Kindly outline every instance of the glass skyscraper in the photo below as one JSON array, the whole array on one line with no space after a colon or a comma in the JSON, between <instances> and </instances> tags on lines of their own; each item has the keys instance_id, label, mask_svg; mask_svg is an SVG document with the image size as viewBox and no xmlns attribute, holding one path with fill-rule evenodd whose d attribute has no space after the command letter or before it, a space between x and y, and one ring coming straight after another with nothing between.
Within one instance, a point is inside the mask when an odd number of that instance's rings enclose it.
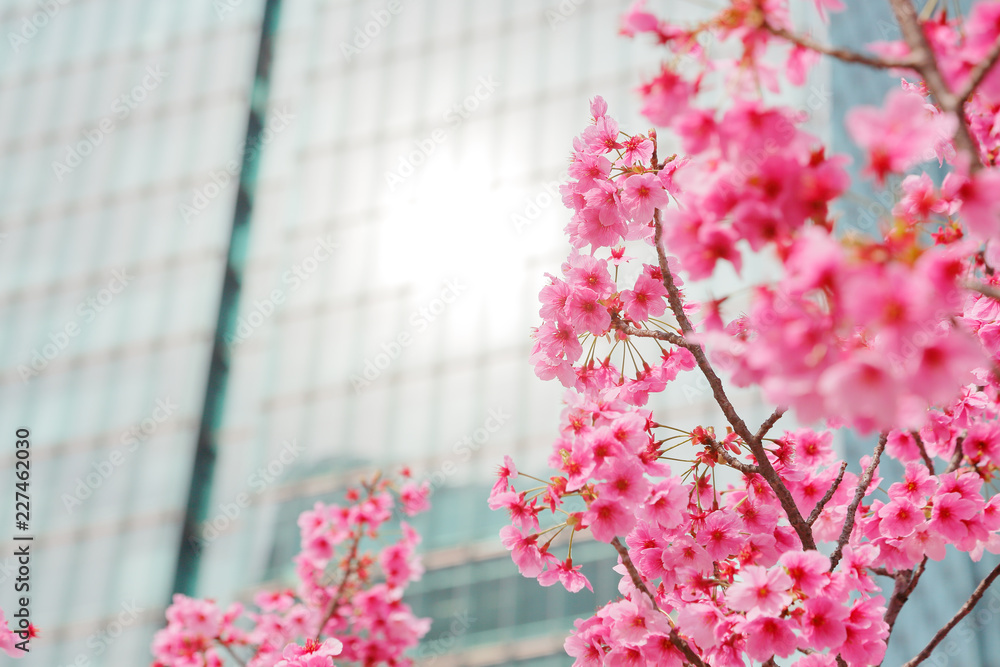
<instances>
[{"instance_id":1,"label":"glass skyscraper","mask_svg":"<svg viewBox=\"0 0 1000 667\"><path fill-rule=\"evenodd\" d=\"M237 183L217 188L212 202L188 225L179 212L217 167L240 157L255 86L263 4L250 0L222 19L213 3L196 0L150 3L103 0L56 0L51 2L7 1L0 8L0 162L0 263L2 300L0 402L3 538L0 549L0 607L13 610L13 466L15 429L28 428L31 434L31 615L41 632L26 665L147 665L151 635L160 626L173 587L204 403L234 214L241 200Z\"/></svg>"},{"instance_id":2,"label":"glass skyscraper","mask_svg":"<svg viewBox=\"0 0 1000 667\"><path fill-rule=\"evenodd\" d=\"M561 406L562 388L536 379L527 360L545 272L557 273L569 247L561 232L568 218L555 189L565 175L572 140L589 122L589 98L601 93L625 130L645 129L634 88L657 69L662 52L646 40L626 41L616 31L628 0L176 0L170 3L56 0L6 3L1 11L0 110L5 180L0 181L0 299L4 304L0 414L3 474L10 474L16 428L32 432L33 621L42 628L29 665L143 665L173 590L229 602L288 578L298 535L296 515L317 500L338 501L346 485L368 470L406 465L434 484L433 511L416 519L428 572L410 590L416 613L436 619L416 657L436 665L565 665L562 642L573 622L617 594L613 549L590 541L573 548L596 592L570 595L520 577L496 535L507 518L485 505L495 466L509 452L526 472L544 473ZM668 390L660 407L679 424L720 423L709 393L692 382ZM829 137L831 110L813 85L790 102L811 108L811 130ZM11 607L10 540L0 541L0 607ZM754 392L736 392L748 423L767 416ZM668 6L677 21L706 11L694 0ZM0 526L13 525L11 503L0 503ZM725 275L712 285L717 295L733 288Z\"/></svg>"}]
</instances>

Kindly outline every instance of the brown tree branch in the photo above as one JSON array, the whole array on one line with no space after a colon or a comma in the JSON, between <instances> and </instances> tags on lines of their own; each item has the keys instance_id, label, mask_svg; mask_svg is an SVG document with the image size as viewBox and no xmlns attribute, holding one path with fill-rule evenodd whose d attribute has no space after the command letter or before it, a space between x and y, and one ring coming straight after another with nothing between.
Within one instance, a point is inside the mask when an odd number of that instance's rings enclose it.
<instances>
[{"instance_id":1,"label":"brown tree branch","mask_svg":"<svg viewBox=\"0 0 1000 667\"><path fill-rule=\"evenodd\" d=\"M785 413L787 409L779 407L775 409L773 413L762 423L755 435L756 440L762 440L776 423Z\"/></svg>"},{"instance_id":2,"label":"brown tree branch","mask_svg":"<svg viewBox=\"0 0 1000 667\"><path fill-rule=\"evenodd\" d=\"M1000 39L999 37L986 56L974 67L964 88L955 95L960 104L964 104L973 94L982 81L1000 58Z\"/></svg>"},{"instance_id":3,"label":"brown tree branch","mask_svg":"<svg viewBox=\"0 0 1000 667\"><path fill-rule=\"evenodd\" d=\"M982 167L978 146L972 136L964 111L964 99L951 92L938 68L936 58L924 33L918 16L911 0L889 0L905 41L909 47L913 61L912 67L920 74L929 90L943 111L956 114L958 126L954 139L956 148L967 153L972 170Z\"/></svg>"},{"instance_id":4,"label":"brown tree branch","mask_svg":"<svg viewBox=\"0 0 1000 667\"><path fill-rule=\"evenodd\" d=\"M948 623L939 630L925 648L915 657L902 667L915 667L928 658L935 648L962 619L970 613L992 583L1000 574L1000 564L998 564L978 586L970 597Z\"/></svg>"},{"instance_id":5,"label":"brown tree branch","mask_svg":"<svg viewBox=\"0 0 1000 667\"><path fill-rule=\"evenodd\" d=\"M801 514L791 494L774 469L759 439L751 433L726 394L722 383L709 361L703 347L699 344L693 344L687 347L694 357L699 368L708 381L716 401L732 428L750 448L756 459L761 474L775 493L785 512L790 524L796 532L804 549L816 549L815 541L810 528ZM662 241L663 230L660 209L655 209L654 214L654 239L664 287L667 291L670 307L685 337L694 332L692 324L684 311L680 293L668 265Z\"/></svg>"},{"instance_id":6,"label":"brown tree branch","mask_svg":"<svg viewBox=\"0 0 1000 667\"><path fill-rule=\"evenodd\" d=\"M619 538L615 536L611 543L621 557L622 561L630 575L634 586L648 597L655 610L660 610L654 594L649 590L631 559L630 555L626 546L622 544Z\"/></svg>"},{"instance_id":7,"label":"brown tree branch","mask_svg":"<svg viewBox=\"0 0 1000 667\"><path fill-rule=\"evenodd\" d=\"M962 447L964 440L964 436L960 436L956 441L955 450L951 460L944 474L946 474L956 471L961 464L964 454Z\"/></svg>"},{"instance_id":8,"label":"brown tree branch","mask_svg":"<svg viewBox=\"0 0 1000 667\"><path fill-rule=\"evenodd\" d=\"M216 642L223 647L226 651L239 665L244 666L247 664L245 660L241 659L234 651L232 647L228 644L222 641L218 638L216 638Z\"/></svg>"},{"instance_id":9,"label":"brown tree branch","mask_svg":"<svg viewBox=\"0 0 1000 667\"><path fill-rule=\"evenodd\" d=\"M649 590L633 563L627 549L616 536L611 543L619 554L636 588L647 596L656 610L661 611L654 596ZM688 662L696 667L709 667L693 650L690 646L679 634L676 629L672 628L669 636L672 644L685 655Z\"/></svg>"},{"instance_id":10,"label":"brown tree branch","mask_svg":"<svg viewBox=\"0 0 1000 667\"><path fill-rule=\"evenodd\" d=\"M830 488L813 509L806 521L810 527L812 526L819 517L823 509L836 492L843 479L848 463L846 461L841 464L839 472L833 484Z\"/></svg>"},{"instance_id":11,"label":"brown tree branch","mask_svg":"<svg viewBox=\"0 0 1000 667\"><path fill-rule=\"evenodd\" d=\"M907 68L912 69L915 63L910 60L889 60L841 48L824 45L807 36L797 34L780 27L771 24L765 21L762 27L774 35L801 47L826 55L830 56L847 63L864 65L878 69Z\"/></svg>"},{"instance_id":12,"label":"brown tree branch","mask_svg":"<svg viewBox=\"0 0 1000 667\"><path fill-rule=\"evenodd\" d=\"M925 464L927 467L931 475L935 475L935 467L932 458L927 451L922 439L917 431L912 431L910 435L914 438Z\"/></svg>"},{"instance_id":13,"label":"brown tree branch","mask_svg":"<svg viewBox=\"0 0 1000 667\"><path fill-rule=\"evenodd\" d=\"M905 592L909 587L910 582L913 575L913 571L909 569L897 571L894 576L894 589L891 595L884 618L889 627L890 637L896 619L902 607L906 600ZM886 639L888 643L888 636Z\"/></svg>"},{"instance_id":14,"label":"brown tree branch","mask_svg":"<svg viewBox=\"0 0 1000 667\"><path fill-rule=\"evenodd\" d=\"M992 286L974 282L969 282L964 285L967 289L983 295L997 301L1000 301L1000 290Z\"/></svg>"},{"instance_id":15,"label":"brown tree branch","mask_svg":"<svg viewBox=\"0 0 1000 667\"><path fill-rule=\"evenodd\" d=\"M883 432L875 449L871 463L862 475L852 501L848 508L844 526L836 547L831 557L831 572L835 569L841 558L843 549L850 537L855 521L857 509L866 493L875 471L879 463L881 454L885 447L887 440L887 433Z\"/></svg>"},{"instance_id":16,"label":"brown tree branch","mask_svg":"<svg viewBox=\"0 0 1000 667\"><path fill-rule=\"evenodd\" d=\"M905 570L898 572L894 575L895 583L894 589L889 601L884 619L889 627L889 636L891 636L898 615L914 590L925 570L928 559L925 555L915 570ZM888 642L889 637L884 641Z\"/></svg>"},{"instance_id":17,"label":"brown tree branch","mask_svg":"<svg viewBox=\"0 0 1000 667\"><path fill-rule=\"evenodd\" d=\"M689 350L696 345L683 337L670 331L664 331L648 329L640 329L627 324L616 314L611 313L612 323L612 327L630 336L653 338L664 341Z\"/></svg>"}]
</instances>

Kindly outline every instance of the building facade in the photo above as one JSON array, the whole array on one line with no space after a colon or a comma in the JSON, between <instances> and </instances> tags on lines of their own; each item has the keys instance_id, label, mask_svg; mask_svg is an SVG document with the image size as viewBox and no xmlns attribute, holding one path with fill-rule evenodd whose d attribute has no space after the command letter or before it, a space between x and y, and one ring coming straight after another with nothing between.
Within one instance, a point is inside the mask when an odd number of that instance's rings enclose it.
<instances>
[{"instance_id":1,"label":"building facade","mask_svg":"<svg viewBox=\"0 0 1000 667\"><path fill-rule=\"evenodd\" d=\"M24 427L31 433L30 590L31 620L42 630L26 663L38 666L147 664L152 633L163 624L163 610L173 587L188 498L237 193L236 181L216 186L212 202L188 225L178 211L217 166L241 159L261 34L262 3L247 1L244 16L221 18L211 2L136 3L107 0L7 1L0 6L0 159L5 176L0 184L0 297L4 312L0 329L0 419L6 443L0 452L1 487L13 497L14 433ZM13 500L0 504L4 538L0 543L0 607L14 609Z\"/></svg>"},{"instance_id":2,"label":"building facade","mask_svg":"<svg viewBox=\"0 0 1000 667\"><path fill-rule=\"evenodd\" d=\"M601 93L624 128L644 128L634 88L657 68L661 52L645 40L624 40L616 31L626 0L227 0L125 3L108 0L53 0L47 3L7 2L0 14L5 43L0 65L0 139L7 178L0 181L0 301L4 302L0 419L5 434L29 427L32 445L33 620L43 632L31 657L43 666L143 664L172 591L225 600L246 599L256 587L290 581L290 559L297 549L296 515L318 499L332 501L363 472L407 465L434 485L433 510L418 518L428 572L411 589L414 610L435 620L417 658L438 665L565 665L562 643L574 620L618 594L613 552L605 545L585 542L573 550L596 590L573 595L521 578L496 537L506 518L485 505L495 466L510 453L524 471L543 472L558 421L562 389L536 379L527 361L545 272L557 272L569 247L561 232L569 215L557 197L573 138L588 123L590 98ZM838 95L850 87L833 68L788 101L809 109L812 130L837 142ZM679 424L719 423L707 391L668 391L660 407ZM11 541L0 541L0 608L12 607ZM754 392L737 395L749 422L766 416ZM669 4L677 20L706 11L695 1ZM853 28L834 21L831 40L850 44ZM898 634L920 640L920 612ZM724 276L708 288L729 292L736 277ZM5 475L14 459L13 446L0 452ZM13 509L0 503L1 525L12 525Z\"/></svg>"}]
</instances>

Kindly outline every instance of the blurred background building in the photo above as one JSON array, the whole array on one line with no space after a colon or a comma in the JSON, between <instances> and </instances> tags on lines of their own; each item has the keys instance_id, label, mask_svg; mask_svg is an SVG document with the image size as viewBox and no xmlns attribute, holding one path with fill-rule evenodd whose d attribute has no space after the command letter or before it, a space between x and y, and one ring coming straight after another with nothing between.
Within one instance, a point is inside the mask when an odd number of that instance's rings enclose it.
<instances>
[{"instance_id":1,"label":"blurred background building","mask_svg":"<svg viewBox=\"0 0 1000 667\"><path fill-rule=\"evenodd\" d=\"M0 434L30 427L33 447L33 619L42 629L30 665L145 665L150 641L173 591L228 601L290 578L290 557L298 550L296 516L317 500L338 501L344 487L367 470L405 465L434 483L433 511L418 518L428 572L410 591L415 612L436 619L417 657L437 665L567 665L561 644L573 622L617 594L613 552L606 545L583 544L573 551L596 591L570 595L520 577L496 536L506 518L485 505L495 466L509 452L523 470L544 473L561 406L561 387L536 380L527 361L544 272L557 272L568 248L561 231L568 217L556 195L573 139L589 121L588 99L601 93L624 129L644 128L633 89L661 60L656 46L616 35L625 0L182 0L162 4L109 0L6 1L0 11L0 140L4 178L0 183L1 332ZM828 138L840 111L823 96L831 83L847 105L860 90L824 68L818 82L788 100L811 109L811 129ZM661 407L681 424L716 423L707 392L688 385L665 394ZM12 549L0 545L0 607L10 607ZM739 396L751 423L766 416L751 392ZM677 19L706 11L692 0L668 4ZM834 42L853 43L852 27L834 23ZM711 288L729 292L735 278L722 276ZM920 614L914 611L909 627L920 644ZM13 522L10 503L2 503L0 522ZM0 453L6 471L13 445Z\"/></svg>"}]
</instances>

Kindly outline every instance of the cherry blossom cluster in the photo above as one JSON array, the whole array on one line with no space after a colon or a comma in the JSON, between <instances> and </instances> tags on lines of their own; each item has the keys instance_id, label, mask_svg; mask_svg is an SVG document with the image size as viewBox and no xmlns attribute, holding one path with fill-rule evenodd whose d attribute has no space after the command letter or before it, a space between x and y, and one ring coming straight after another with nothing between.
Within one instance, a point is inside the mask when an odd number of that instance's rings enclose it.
<instances>
[{"instance_id":1,"label":"cherry blossom cluster","mask_svg":"<svg viewBox=\"0 0 1000 667\"><path fill-rule=\"evenodd\" d=\"M400 537L374 552L369 546L384 544L395 507L410 517L429 508L429 485L407 480L398 486L378 475L347 492L345 505L319 503L300 515L301 551L294 559L297 587L260 592L255 597L253 611L236 602L224 608L212 600L196 599L177 594L166 613L167 627L157 633L153 643L154 667L219 667L234 660L248 667L330 667L336 662L343 664L406 666L413 663L405 654L430 628L430 620L415 617L402 597L409 583L420 578L424 570L415 551L421 537L404 521L398 521ZM404 469L403 480L410 476Z\"/></svg>"},{"instance_id":2,"label":"cherry blossom cluster","mask_svg":"<svg viewBox=\"0 0 1000 667\"><path fill-rule=\"evenodd\" d=\"M512 519L500 536L522 575L575 592L591 585L572 555L580 531L617 549L620 597L578 623L565 648L580 666L783 664L811 667L881 665L896 619L931 561L959 552L976 561L1000 549L1000 276L1000 167L1000 2L981 2L962 20L941 9L921 17L908 0L889 0L904 39L872 45L866 54L829 46L794 31L787 0L729 0L718 13L693 26L678 26L647 11L641 0L623 18L626 36L651 35L671 53L661 70L639 88L643 115L660 130L625 133L599 96L591 102L591 123L574 142L563 201L573 214L565 230L572 248L559 276L547 275L530 359L540 379L557 379L568 390L547 476L530 476L506 456L488 503ZM852 190L846 160L803 129L804 113L767 102L768 93L803 84L823 55L892 72L902 80L879 107L856 107L847 116L847 130L866 156L861 177L896 194L896 204L872 236L840 233L836 203ZM668 425L649 405L683 372L702 373L725 421L725 434L708 425L684 428ZM751 254L774 267L776 277L752 287L745 310L733 312L729 297L697 302L687 297L684 283L714 276L721 262L739 273ZM756 387L778 408L754 432L727 396L727 384ZM835 455L834 430L843 426L878 435L871 454L849 463ZM908 667L923 661L1000 575L998 566ZM717 61L704 44L736 43L737 60ZM879 466L884 454L904 464L901 479L883 479ZM727 103L712 108L698 104L714 86L725 86ZM769 435L788 409L804 427ZM815 0L820 16L845 9L840 0ZM923 170L925 165L944 166L943 180ZM786 49L783 68L769 56ZM663 157L666 136L678 152Z\"/></svg>"},{"instance_id":3,"label":"cherry blossom cluster","mask_svg":"<svg viewBox=\"0 0 1000 667\"><path fill-rule=\"evenodd\" d=\"M785 260L785 277L778 287L762 286L757 290L749 316L732 322L726 333L713 332L706 339L730 368L736 385L758 384L772 402L793 407L802 421L813 422L828 416L864 431L899 427L919 429L930 406L950 403L973 378L973 370L988 366L988 356L972 332L958 321L964 314L965 297L961 282L975 278L975 262L964 261L976 244L962 243L919 248L914 234L903 232L878 243L866 242L847 248L823 231L809 230L794 241Z\"/></svg>"}]
</instances>

